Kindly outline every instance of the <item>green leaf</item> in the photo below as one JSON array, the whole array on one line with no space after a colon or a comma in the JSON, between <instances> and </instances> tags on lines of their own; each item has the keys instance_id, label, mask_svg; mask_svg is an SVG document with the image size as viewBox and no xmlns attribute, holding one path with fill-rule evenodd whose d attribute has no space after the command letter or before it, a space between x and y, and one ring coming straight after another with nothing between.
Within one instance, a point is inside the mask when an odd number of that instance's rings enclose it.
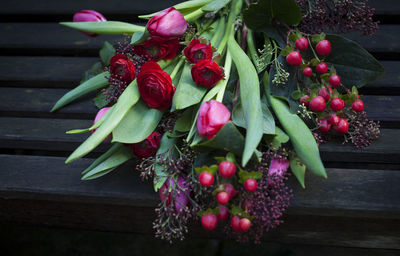
<instances>
[{"instance_id":1,"label":"green leaf","mask_svg":"<svg viewBox=\"0 0 400 256\"><path fill-rule=\"evenodd\" d=\"M242 158L242 166L245 166L252 156L256 149L262 137L263 131L263 115L261 106L259 85L259 81L257 72L251 61L245 52L241 48L235 40L232 32L228 44L228 49L232 56L232 59L238 71L240 82L241 80L240 89L240 98L246 122L246 136L245 145ZM235 153L237 155L241 155Z\"/></svg>"},{"instance_id":2,"label":"green leaf","mask_svg":"<svg viewBox=\"0 0 400 256\"><path fill-rule=\"evenodd\" d=\"M91 151L101 143L113 130L121 121L134 104L139 100L140 96L138 89L136 80L133 80L130 84L124 91L119 98L117 102L113 107L112 114L107 118L104 121L98 129L70 155L66 161L67 164L73 161L82 157Z\"/></svg>"},{"instance_id":3,"label":"green leaf","mask_svg":"<svg viewBox=\"0 0 400 256\"><path fill-rule=\"evenodd\" d=\"M263 133L266 134L275 134L275 122L273 117L266 104L262 104L263 120ZM243 109L240 102L239 103L235 105L234 109L232 111L232 119L235 125L244 128L246 128L246 123L243 111Z\"/></svg>"},{"instance_id":4,"label":"green leaf","mask_svg":"<svg viewBox=\"0 0 400 256\"><path fill-rule=\"evenodd\" d=\"M103 22L60 22L60 24L81 31L99 34L116 34L131 35L136 32L143 32L145 29L145 27L128 23L116 21L105 21Z\"/></svg>"},{"instance_id":5,"label":"green leaf","mask_svg":"<svg viewBox=\"0 0 400 256\"><path fill-rule=\"evenodd\" d=\"M298 157L294 157L290 158L290 167L292 172L295 176L304 190L305 187L305 175L306 167L301 161Z\"/></svg>"},{"instance_id":6,"label":"green leaf","mask_svg":"<svg viewBox=\"0 0 400 256\"><path fill-rule=\"evenodd\" d=\"M112 155L116 152L120 150L124 145L120 143L115 143L103 154L94 161L88 168L81 172L83 173L80 174L84 175L95 168L96 167L101 163L103 162Z\"/></svg>"},{"instance_id":7,"label":"green leaf","mask_svg":"<svg viewBox=\"0 0 400 256\"><path fill-rule=\"evenodd\" d=\"M192 1L187 1L174 5L173 7L177 9L183 15L189 14L190 13L198 9L212 1L213 0L190 0ZM144 19L149 19L162 11L158 11L160 12L157 12L145 15L140 15L139 18Z\"/></svg>"},{"instance_id":8,"label":"green leaf","mask_svg":"<svg viewBox=\"0 0 400 256\"><path fill-rule=\"evenodd\" d=\"M317 34L312 35L311 39L312 43L316 45L317 44L321 41L325 39L326 36L325 33L321 32L323 33Z\"/></svg>"},{"instance_id":9,"label":"green leaf","mask_svg":"<svg viewBox=\"0 0 400 256\"><path fill-rule=\"evenodd\" d=\"M101 89L102 88L108 85L108 80L105 76L109 75L109 72L103 72L90 79L76 87L76 88L70 91L66 94L60 99L58 100L52 109L51 112L53 112L57 110L84 95L95 90Z\"/></svg>"},{"instance_id":10,"label":"green leaf","mask_svg":"<svg viewBox=\"0 0 400 256\"><path fill-rule=\"evenodd\" d=\"M285 46L287 47L280 52L281 55L286 57L287 56L293 51L294 51L294 48L290 46Z\"/></svg>"},{"instance_id":11,"label":"green leaf","mask_svg":"<svg viewBox=\"0 0 400 256\"><path fill-rule=\"evenodd\" d=\"M83 175L82 180L88 180L97 178L102 176L108 173L127 161L133 158L133 156L129 148L124 146L120 147L111 155L105 160L99 164L94 168Z\"/></svg>"},{"instance_id":12,"label":"green leaf","mask_svg":"<svg viewBox=\"0 0 400 256\"><path fill-rule=\"evenodd\" d=\"M193 80L191 74L191 65L186 62L180 80L173 97L173 105L177 110L186 108L190 106L194 105L200 102L207 91L207 87L197 86Z\"/></svg>"},{"instance_id":13,"label":"green leaf","mask_svg":"<svg viewBox=\"0 0 400 256\"><path fill-rule=\"evenodd\" d=\"M310 170L315 174L326 178L327 176L325 169L322 162L320 158L319 150L315 139L310 130L304 122L296 114L292 114L289 109L287 105L282 101L272 96L269 96L268 100L281 124L288 135L293 146L297 154L302 161L307 167Z\"/></svg>"},{"instance_id":14,"label":"green leaf","mask_svg":"<svg viewBox=\"0 0 400 256\"><path fill-rule=\"evenodd\" d=\"M207 12L217 12L221 9L225 7L231 0L213 0L213 1L203 7L202 6L202 11Z\"/></svg>"},{"instance_id":15,"label":"green leaf","mask_svg":"<svg viewBox=\"0 0 400 256\"><path fill-rule=\"evenodd\" d=\"M134 33L131 38L131 44L134 45L138 45L142 43L148 39L150 37L147 28L144 30L146 31Z\"/></svg>"},{"instance_id":16,"label":"green leaf","mask_svg":"<svg viewBox=\"0 0 400 256\"><path fill-rule=\"evenodd\" d=\"M240 170L238 174L239 176L239 183L243 184L247 179L253 179L257 180L261 179L263 174L261 172L255 171L249 171L251 172Z\"/></svg>"},{"instance_id":17,"label":"green leaf","mask_svg":"<svg viewBox=\"0 0 400 256\"><path fill-rule=\"evenodd\" d=\"M295 100L300 100L300 99L302 96L303 95L301 91L295 90L297 91L293 91L291 95L291 98Z\"/></svg>"},{"instance_id":18,"label":"green leaf","mask_svg":"<svg viewBox=\"0 0 400 256\"><path fill-rule=\"evenodd\" d=\"M79 134L88 132L98 128L104 121L112 113L113 107L110 107L110 108L102 118L97 122L90 127L85 129L76 129L67 131L66 134Z\"/></svg>"},{"instance_id":19,"label":"green leaf","mask_svg":"<svg viewBox=\"0 0 400 256\"><path fill-rule=\"evenodd\" d=\"M106 41L103 46L99 53L101 59L104 66L108 66L110 63L110 59L115 55L116 51L114 47L108 42Z\"/></svg>"},{"instance_id":20,"label":"green leaf","mask_svg":"<svg viewBox=\"0 0 400 256\"><path fill-rule=\"evenodd\" d=\"M199 174L201 174L203 172L207 172L213 175L215 175L215 173L216 173L218 169L218 165L214 165L208 166L204 165L204 166L196 168L195 167L195 171Z\"/></svg>"},{"instance_id":21,"label":"green leaf","mask_svg":"<svg viewBox=\"0 0 400 256\"><path fill-rule=\"evenodd\" d=\"M131 144L140 142L144 140L154 131L158 124L161 119L163 112L160 110L152 108L149 108L143 100L139 100L126 114L113 131L113 138L112 142L118 142Z\"/></svg>"},{"instance_id":22,"label":"green leaf","mask_svg":"<svg viewBox=\"0 0 400 256\"><path fill-rule=\"evenodd\" d=\"M325 38L330 41L332 45L331 53L326 58L326 62L334 65L338 75L341 77L341 82L349 89L353 86L360 87L377 79L383 75L385 71L384 67L369 53L358 44L355 42L338 35L329 34Z\"/></svg>"},{"instance_id":23,"label":"green leaf","mask_svg":"<svg viewBox=\"0 0 400 256\"><path fill-rule=\"evenodd\" d=\"M98 61L92 65L90 69L85 71L80 82L80 84L81 84L90 79L103 72L104 72L104 67L102 62Z\"/></svg>"},{"instance_id":24,"label":"green leaf","mask_svg":"<svg viewBox=\"0 0 400 256\"><path fill-rule=\"evenodd\" d=\"M94 103L96 107L100 109L105 107L109 104L108 100L107 100L105 95L103 93L99 93L93 100L93 104Z\"/></svg>"},{"instance_id":25,"label":"green leaf","mask_svg":"<svg viewBox=\"0 0 400 256\"><path fill-rule=\"evenodd\" d=\"M190 129L192 124L194 112L193 114L193 108L189 108L185 110L181 117L178 118L173 129L180 132L188 132Z\"/></svg>"},{"instance_id":26,"label":"green leaf","mask_svg":"<svg viewBox=\"0 0 400 256\"><path fill-rule=\"evenodd\" d=\"M291 26L299 24L302 18L302 14L300 8L297 4L295 0L274 0L276 1L272 1L272 5L273 17L278 19L278 20L282 21L288 25Z\"/></svg>"}]
</instances>

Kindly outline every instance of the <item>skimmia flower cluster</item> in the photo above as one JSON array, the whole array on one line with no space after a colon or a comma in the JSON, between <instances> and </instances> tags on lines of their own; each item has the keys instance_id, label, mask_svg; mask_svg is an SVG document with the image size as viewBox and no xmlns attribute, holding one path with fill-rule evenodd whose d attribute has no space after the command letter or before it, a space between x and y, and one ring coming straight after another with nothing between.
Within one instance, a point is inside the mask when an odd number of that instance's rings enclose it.
<instances>
[{"instance_id":1,"label":"skimmia flower cluster","mask_svg":"<svg viewBox=\"0 0 400 256\"><path fill-rule=\"evenodd\" d=\"M378 78L384 71L381 65L366 51L342 36L314 32L333 28L338 31L361 30L370 35L376 27L371 18L372 10L362 1L341 0L337 1L289 0L284 4L270 5L270 0L246 1L195 0L183 2L167 9L140 17L147 20L146 26L110 21L94 10L83 10L74 15L74 21L61 24L80 30L88 36L111 33L131 36L115 46L106 43L100 53L103 68L57 102L52 111L56 110L88 92L100 89L105 100L96 105L100 108L91 127L67 132L72 134L90 132L90 136L67 159L66 164L84 156L102 143L110 145L109 149L83 172L83 180L99 178L131 159L137 159L135 170L143 180L150 179L160 199L156 212L157 217L153 224L156 236L169 241L183 239L192 221L210 232L220 226L239 241L260 242L264 233L279 226L293 196L293 189L288 186L287 179L296 178L305 189L305 171L327 178L326 171L320 158L318 144L339 135L359 148L369 146L379 135L379 124L367 119L363 102L357 88ZM339 15L331 6L348 11ZM366 61L354 63L354 59Z\"/></svg>"}]
</instances>

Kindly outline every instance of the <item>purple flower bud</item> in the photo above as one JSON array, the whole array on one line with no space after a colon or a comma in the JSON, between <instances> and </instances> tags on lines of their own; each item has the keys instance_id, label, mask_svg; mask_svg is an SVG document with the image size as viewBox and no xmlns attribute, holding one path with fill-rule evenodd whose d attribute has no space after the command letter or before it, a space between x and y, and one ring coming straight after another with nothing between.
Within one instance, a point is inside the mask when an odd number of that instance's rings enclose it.
<instances>
[{"instance_id":1,"label":"purple flower bud","mask_svg":"<svg viewBox=\"0 0 400 256\"><path fill-rule=\"evenodd\" d=\"M73 19L74 22L98 22L107 21L105 17L101 14L93 10L82 10L74 14ZM91 37L95 37L99 35L98 34L85 32L81 31L83 33Z\"/></svg>"},{"instance_id":2,"label":"purple flower bud","mask_svg":"<svg viewBox=\"0 0 400 256\"><path fill-rule=\"evenodd\" d=\"M271 160L269 171L269 175L272 175L283 176L286 172L289 167L289 161L286 159L276 158Z\"/></svg>"},{"instance_id":3,"label":"purple flower bud","mask_svg":"<svg viewBox=\"0 0 400 256\"><path fill-rule=\"evenodd\" d=\"M177 10L173 6L164 10L150 19L147 24L147 29L152 39L159 40L168 40L177 38L183 35L187 28L187 23L182 14Z\"/></svg>"},{"instance_id":4,"label":"purple flower bud","mask_svg":"<svg viewBox=\"0 0 400 256\"><path fill-rule=\"evenodd\" d=\"M166 201L166 205L169 206L172 200L173 202L174 200L175 209L179 212L184 206L188 206L189 202L189 201L186 195L189 193L189 185L188 187L187 182L182 176L178 177L178 184L175 184L175 179L170 177L167 180L159 190L159 194L161 201ZM170 187L174 189L175 189L175 194L174 191L169 192L168 190ZM173 199L172 196L176 196Z\"/></svg>"},{"instance_id":5,"label":"purple flower bud","mask_svg":"<svg viewBox=\"0 0 400 256\"><path fill-rule=\"evenodd\" d=\"M103 118L103 117L110 108L111 107L106 107L101 109L100 109L96 115L94 121L93 120L93 125L95 124ZM112 138L111 133L110 135L106 137L104 141L110 141ZM92 132L90 133L94 133L97 129L94 129L90 131Z\"/></svg>"}]
</instances>

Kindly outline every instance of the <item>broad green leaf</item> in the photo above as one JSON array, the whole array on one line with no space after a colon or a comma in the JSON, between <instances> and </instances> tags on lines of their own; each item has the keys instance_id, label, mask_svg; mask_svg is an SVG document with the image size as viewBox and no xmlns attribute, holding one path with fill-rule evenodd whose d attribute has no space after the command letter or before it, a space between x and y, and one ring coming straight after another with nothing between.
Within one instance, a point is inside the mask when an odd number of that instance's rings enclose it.
<instances>
[{"instance_id":1,"label":"broad green leaf","mask_svg":"<svg viewBox=\"0 0 400 256\"><path fill-rule=\"evenodd\" d=\"M192 124L193 118L194 113L193 112L194 108L189 108L184 111L184 112L177 120L175 124L174 129L175 131L184 132L188 132L190 129Z\"/></svg>"},{"instance_id":2,"label":"broad green leaf","mask_svg":"<svg viewBox=\"0 0 400 256\"><path fill-rule=\"evenodd\" d=\"M250 159L257 147L262 137L263 131L263 115L261 106L259 85L259 81L257 72L251 61L245 52L241 48L235 40L233 34L231 34L228 44L228 48L239 74L239 78L241 82L240 87L240 98L246 122L246 139L242 159L242 165L245 166Z\"/></svg>"},{"instance_id":3,"label":"broad green leaf","mask_svg":"<svg viewBox=\"0 0 400 256\"><path fill-rule=\"evenodd\" d=\"M120 143L115 143L103 154L94 161L88 168L83 171L82 170L82 175L84 175L95 168L96 167L101 163L103 162L116 152L120 150L124 145Z\"/></svg>"},{"instance_id":4,"label":"broad green leaf","mask_svg":"<svg viewBox=\"0 0 400 256\"><path fill-rule=\"evenodd\" d=\"M307 167L310 170L315 174L323 177L327 178L326 172L320 157L319 150L315 139L310 130L305 123L301 120L299 116L290 112L289 108L283 101L272 96L269 97L269 102L273 109L279 121L283 127L289 137L292 144L298 156Z\"/></svg>"},{"instance_id":5,"label":"broad green leaf","mask_svg":"<svg viewBox=\"0 0 400 256\"><path fill-rule=\"evenodd\" d=\"M272 143L272 147L275 149L277 149L283 144L288 142L289 140L289 138L285 132L280 129L280 128L276 126L275 128L276 134L271 138L270 136L266 136L266 142L268 143Z\"/></svg>"},{"instance_id":6,"label":"broad green leaf","mask_svg":"<svg viewBox=\"0 0 400 256\"><path fill-rule=\"evenodd\" d=\"M82 31L87 32L99 34L116 34L131 35L136 32L143 32L145 29L145 27L128 23L116 21L105 21L103 22L60 22L60 24L72 28Z\"/></svg>"},{"instance_id":7,"label":"broad green leaf","mask_svg":"<svg viewBox=\"0 0 400 256\"><path fill-rule=\"evenodd\" d=\"M140 96L138 89L136 79L130 83L130 84L124 91L119 98L116 104L114 105L112 114L106 119L104 121L98 129L70 155L66 161L67 164L73 161L82 157L91 151L101 143L114 129L121 121L131 108L139 100Z\"/></svg>"},{"instance_id":8,"label":"broad green leaf","mask_svg":"<svg viewBox=\"0 0 400 256\"><path fill-rule=\"evenodd\" d=\"M104 66L108 66L110 63L110 59L115 55L116 51L114 47L108 42L106 41L103 46L99 53L101 59Z\"/></svg>"},{"instance_id":9,"label":"broad green leaf","mask_svg":"<svg viewBox=\"0 0 400 256\"><path fill-rule=\"evenodd\" d=\"M198 9L212 1L213 0L190 0L192 1L187 1L174 5L173 7L182 13L182 15L185 15L190 13ZM157 12L145 15L140 15L139 18L144 19L149 19L162 11L158 11L160 12Z\"/></svg>"},{"instance_id":10,"label":"broad green leaf","mask_svg":"<svg viewBox=\"0 0 400 256\"><path fill-rule=\"evenodd\" d=\"M154 131L158 124L161 119L163 112L160 110L152 108L149 108L143 100L139 100L126 114L113 131L113 138L112 142L130 143L136 143L140 142L144 140Z\"/></svg>"},{"instance_id":11,"label":"broad green leaf","mask_svg":"<svg viewBox=\"0 0 400 256\"><path fill-rule=\"evenodd\" d=\"M326 58L326 63L333 64L338 74L341 78L342 83L349 89L353 86L359 88L377 79L383 75L385 71L383 66L367 51L355 42L338 35L329 34L325 38L330 41L332 45L331 53Z\"/></svg>"},{"instance_id":12,"label":"broad green leaf","mask_svg":"<svg viewBox=\"0 0 400 256\"><path fill-rule=\"evenodd\" d=\"M53 112L57 110L84 95L88 93L102 88L108 85L108 79L105 77L110 74L108 73L110 72L103 72L90 79L76 87L76 88L70 91L66 94L60 99L57 102L52 109L51 112Z\"/></svg>"},{"instance_id":13,"label":"broad green leaf","mask_svg":"<svg viewBox=\"0 0 400 256\"><path fill-rule=\"evenodd\" d=\"M206 87L196 85L192 78L191 73L191 66L189 63L185 63L185 64L180 80L173 97L173 105L176 110L183 109L196 104L200 102L207 91Z\"/></svg>"},{"instance_id":14,"label":"broad green leaf","mask_svg":"<svg viewBox=\"0 0 400 256\"><path fill-rule=\"evenodd\" d=\"M81 84L90 79L103 72L104 72L104 67L102 62L101 61L97 61L87 70L83 73L82 78L80 82L80 84Z\"/></svg>"},{"instance_id":15,"label":"broad green leaf","mask_svg":"<svg viewBox=\"0 0 400 256\"><path fill-rule=\"evenodd\" d=\"M123 147L120 147L112 154L106 159L91 170L84 174L84 175L81 180L88 180L97 178L102 176L110 172L120 165L133 158L133 156L129 148L125 146L121 146Z\"/></svg>"},{"instance_id":16,"label":"broad green leaf","mask_svg":"<svg viewBox=\"0 0 400 256\"><path fill-rule=\"evenodd\" d=\"M266 134L275 134L275 122L273 117L266 104L262 104L263 120L263 133ZM234 107L234 108L232 112L232 119L235 125L244 128L246 128L246 123L243 111L243 109L240 102Z\"/></svg>"},{"instance_id":17,"label":"broad green leaf","mask_svg":"<svg viewBox=\"0 0 400 256\"><path fill-rule=\"evenodd\" d=\"M100 109L106 107L109 103L110 102L106 99L106 95L102 92L98 94L93 98L93 102L96 107Z\"/></svg>"},{"instance_id":18,"label":"broad green leaf","mask_svg":"<svg viewBox=\"0 0 400 256\"><path fill-rule=\"evenodd\" d=\"M305 187L305 175L306 167L301 161L298 157L294 157L290 158L290 167L292 172L295 176L304 190Z\"/></svg>"},{"instance_id":19,"label":"broad green leaf","mask_svg":"<svg viewBox=\"0 0 400 256\"><path fill-rule=\"evenodd\" d=\"M225 7L231 0L213 0L213 1L203 7L202 6L202 11L207 12L217 12L221 9Z\"/></svg>"},{"instance_id":20,"label":"broad green leaf","mask_svg":"<svg viewBox=\"0 0 400 256\"><path fill-rule=\"evenodd\" d=\"M145 28L145 31L141 32L134 33L131 38L131 44L134 45L138 45L142 43L148 39L150 35L149 34L147 28Z\"/></svg>"}]
</instances>

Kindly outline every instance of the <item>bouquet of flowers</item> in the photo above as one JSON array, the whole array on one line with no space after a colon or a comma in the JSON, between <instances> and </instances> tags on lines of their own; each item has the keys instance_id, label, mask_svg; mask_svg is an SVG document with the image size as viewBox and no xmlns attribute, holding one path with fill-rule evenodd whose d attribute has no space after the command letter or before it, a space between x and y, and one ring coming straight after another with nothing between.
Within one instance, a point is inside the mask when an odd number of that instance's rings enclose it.
<instances>
[{"instance_id":1,"label":"bouquet of flowers","mask_svg":"<svg viewBox=\"0 0 400 256\"><path fill-rule=\"evenodd\" d=\"M61 98L54 107L53 112L89 92L100 91L93 101L100 109L91 127L67 132L72 134L88 132L92 133L65 161L69 163L86 155L103 142L110 145L109 149L82 172L83 180L94 179L113 171L132 158L138 158L136 169L143 179L152 179L155 191L159 193L160 201L154 226L156 236L166 240L183 239L190 221L199 221L205 230L214 230L220 222L226 232L241 241L259 241L264 233L278 226L293 194L286 181L292 173L304 189L306 169L316 175L328 178L319 153L318 145L340 136L359 148L368 146L379 137L379 124L367 119L364 110L364 104L357 89L381 76L385 70L370 54L356 43L339 35L326 33L322 31L344 32L358 30L367 35L374 34L378 24L372 20L373 10L362 0L337 0L333 1L311 0L190 0L152 14L139 17L148 20L146 26L106 20L100 13L86 9L75 14L73 22L61 22L90 36L101 34L122 34L128 37L114 46L106 42L100 53L101 61L87 71L81 84Z\"/></svg>"}]
</instances>

